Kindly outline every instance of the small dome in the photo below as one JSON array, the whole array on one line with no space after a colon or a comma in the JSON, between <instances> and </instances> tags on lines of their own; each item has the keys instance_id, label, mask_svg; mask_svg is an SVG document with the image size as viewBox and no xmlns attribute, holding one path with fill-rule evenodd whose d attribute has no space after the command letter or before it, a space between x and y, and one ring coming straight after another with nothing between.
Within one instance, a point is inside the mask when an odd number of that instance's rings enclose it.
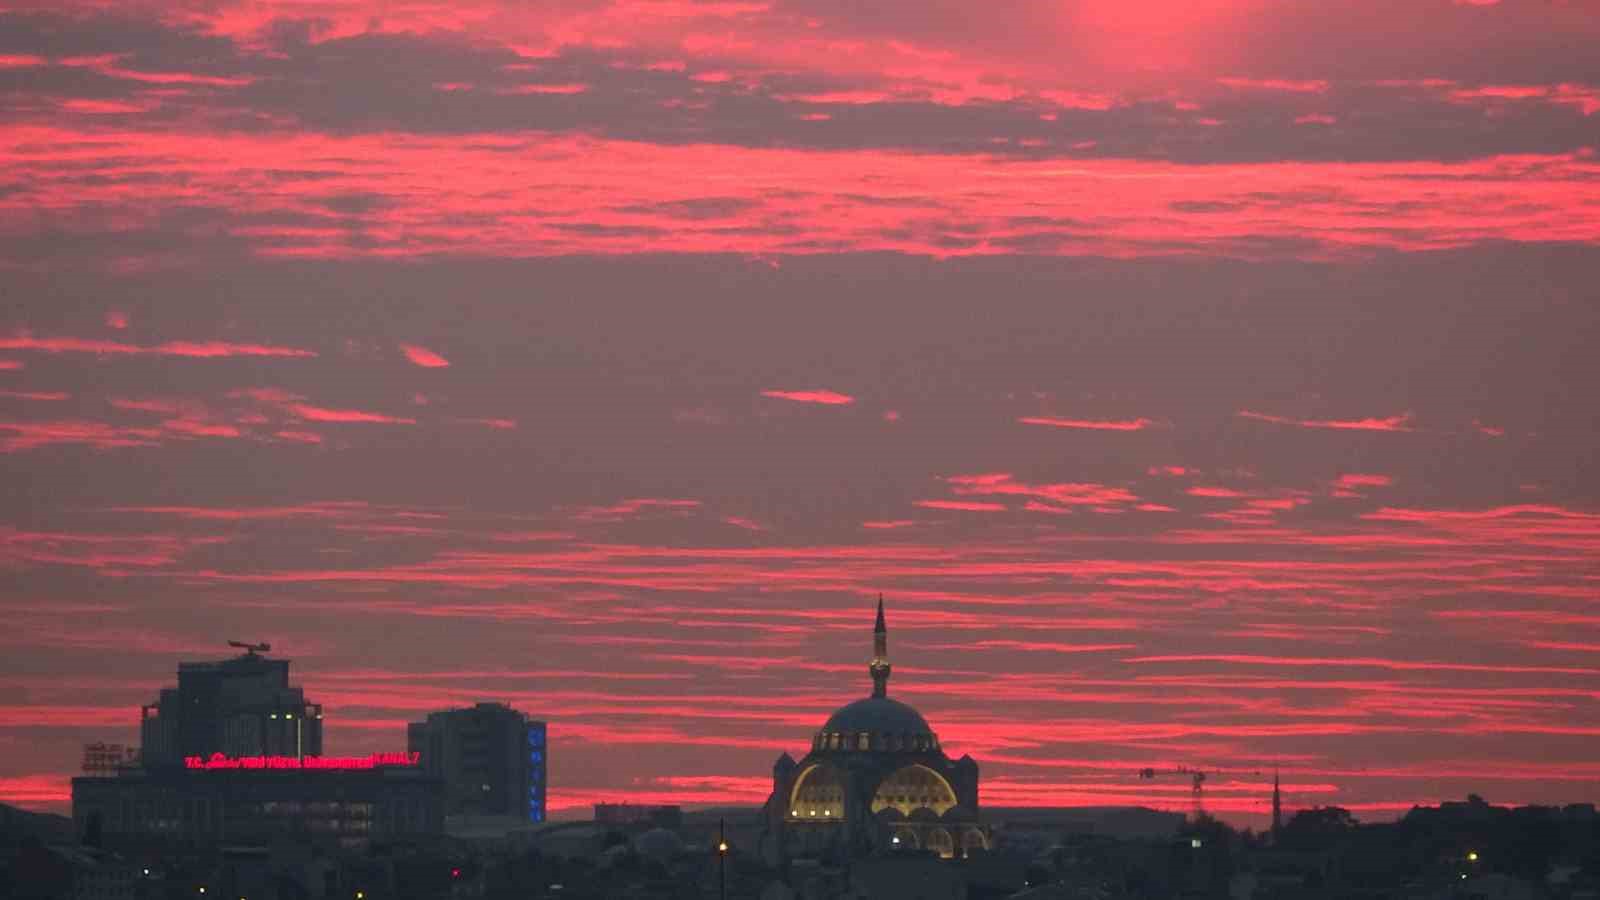
<instances>
[{"instance_id":1,"label":"small dome","mask_svg":"<svg viewBox=\"0 0 1600 900\"><path fill-rule=\"evenodd\" d=\"M853 702L839 709L828 719L822 730L827 732L853 733L858 732L891 733L922 735L931 734L932 730L924 718L913 707L886 697L867 697Z\"/></svg>"}]
</instances>

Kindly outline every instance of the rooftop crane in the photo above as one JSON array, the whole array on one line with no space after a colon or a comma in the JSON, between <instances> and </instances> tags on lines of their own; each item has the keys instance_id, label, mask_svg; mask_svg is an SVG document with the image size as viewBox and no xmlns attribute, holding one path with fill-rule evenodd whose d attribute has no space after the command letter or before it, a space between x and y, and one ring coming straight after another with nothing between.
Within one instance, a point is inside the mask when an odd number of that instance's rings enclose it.
<instances>
[{"instance_id":1,"label":"rooftop crane","mask_svg":"<svg viewBox=\"0 0 1600 900\"><path fill-rule=\"evenodd\" d=\"M250 643L233 640L228 640L228 646L245 650L247 655L254 656L259 652L264 653L271 651L271 645L265 642L257 643Z\"/></svg>"}]
</instances>

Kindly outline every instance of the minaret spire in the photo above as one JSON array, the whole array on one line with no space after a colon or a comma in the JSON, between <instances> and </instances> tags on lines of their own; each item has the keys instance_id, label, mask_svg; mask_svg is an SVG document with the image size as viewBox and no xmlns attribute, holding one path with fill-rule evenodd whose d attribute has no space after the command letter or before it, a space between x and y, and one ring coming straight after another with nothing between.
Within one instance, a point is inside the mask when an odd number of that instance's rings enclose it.
<instances>
[{"instance_id":1,"label":"minaret spire","mask_svg":"<svg viewBox=\"0 0 1600 900\"><path fill-rule=\"evenodd\" d=\"M1273 844L1277 843L1281 829L1281 795L1279 773L1275 766L1272 801L1272 818L1271 833Z\"/></svg>"},{"instance_id":2,"label":"minaret spire","mask_svg":"<svg viewBox=\"0 0 1600 900\"><path fill-rule=\"evenodd\" d=\"M877 615L874 630L874 654L869 666L869 671L873 680L873 697L887 697L887 685L891 672L891 666L888 660L887 643L887 632L885 620L883 596L880 592L878 599Z\"/></svg>"}]
</instances>

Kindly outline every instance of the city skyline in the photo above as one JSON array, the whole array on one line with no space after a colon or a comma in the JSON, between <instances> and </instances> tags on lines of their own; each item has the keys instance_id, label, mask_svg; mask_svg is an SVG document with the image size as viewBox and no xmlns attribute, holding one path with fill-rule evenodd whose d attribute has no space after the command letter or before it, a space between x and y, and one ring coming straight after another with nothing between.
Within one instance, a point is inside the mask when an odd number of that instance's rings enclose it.
<instances>
[{"instance_id":1,"label":"city skyline","mask_svg":"<svg viewBox=\"0 0 1600 900\"><path fill-rule=\"evenodd\" d=\"M1191 785L1178 769L1204 770L1207 811L1261 829L1280 774L1284 812L1335 804L1368 821L1476 793L1499 805L1600 802L1600 613L1600 427L1591 396L1600 379L1600 17L1584 2L1355 0L1336 14L1283 0L1027 0L1000 10L941 0L909 10L822 0L336 3L68 1L0 8L0 573L0 802L64 813L85 743L137 743L140 713L184 660L222 659L226 640L266 641L327 713L326 755L359 758L404 746L407 725L439 710L497 701L550 724L549 813L567 817L599 803L762 804L777 753L806 747L831 710L866 692L874 598L885 596L894 633L894 695L925 713L943 746L982 765L982 806L1144 805L1188 811Z\"/></svg>"}]
</instances>

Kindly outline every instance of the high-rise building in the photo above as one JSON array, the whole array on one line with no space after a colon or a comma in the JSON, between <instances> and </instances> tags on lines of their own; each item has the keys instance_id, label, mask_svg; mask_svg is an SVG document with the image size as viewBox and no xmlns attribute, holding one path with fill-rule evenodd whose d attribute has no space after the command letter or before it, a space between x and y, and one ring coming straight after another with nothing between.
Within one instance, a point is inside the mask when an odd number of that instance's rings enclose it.
<instances>
[{"instance_id":1,"label":"high-rise building","mask_svg":"<svg viewBox=\"0 0 1600 900\"><path fill-rule=\"evenodd\" d=\"M420 754L421 765L428 774L444 778L446 786L446 816L514 817L525 822L544 822L546 811L547 726L501 703L479 703L472 707L430 713L424 721L408 725L408 750Z\"/></svg>"},{"instance_id":2,"label":"high-rise building","mask_svg":"<svg viewBox=\"0 0 1600 900\"><path fill-rule=\"evenodd\" d=\"M218 662L180 662L177 687L162 689L159 700L142 708L143 753L105 744L85 746L84 776L72 779L73 816L81 834L93 830L108 835L178 838L205 843L263 844L285 837L358 849L377 839L434 835L444 832L443 780L422 772L417 756L395 752L356 757L323 757L322 709L289 684L289 661L264 657L269 645L230 643L246 652Z\"/></svg>"},{"instance_id":3,"label":"high-rise building","mask_svg":"<svg viewBox=\"0 0 1600 900\"><path fill-rule=\"evenodd\" d=\"M142 708L141 725L142 757L145 767L181 766L186 757L208 757L216 752L232 757L275 756L320 756L322 752L322 708L306 700L302 689L289 685L289 661L258 655L271 647L229 642L246 653L220 662L179 662L177 687L163 689L157 701Z\"/></svg>"}]
</instances>

